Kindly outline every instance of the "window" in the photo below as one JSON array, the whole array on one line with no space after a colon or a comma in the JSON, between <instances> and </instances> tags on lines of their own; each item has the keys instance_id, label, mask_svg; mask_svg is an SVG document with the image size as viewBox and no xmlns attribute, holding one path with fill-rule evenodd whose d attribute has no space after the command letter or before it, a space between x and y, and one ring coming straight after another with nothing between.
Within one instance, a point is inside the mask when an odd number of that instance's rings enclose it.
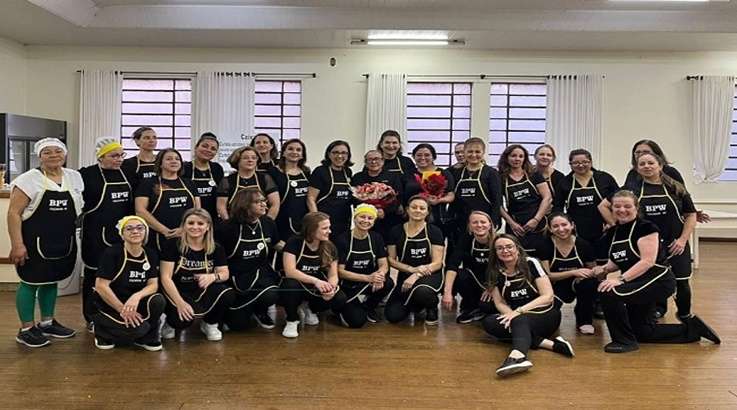
<instances>
[{"instance_id":1,"label":"window","mask_svg":"<svg viewBox=\"0 0 737 410\"><path fill-rule=\"evenodd\" d=\"M735 96L733 100L733 111L732 120L731 137L728 157L724 172L720 175L719 180L722 181L737 181L737 85L735 91Z\"/></svg>"},{"instance_id":2,"label":"window","mask_svg":"<svg viewBox=\"0 0 737 410\"><path fill-rule=\"evenodd\" d=\"M471 83L408 82L407 87L407 145L410 152L416 146L421 143L428 143L433 145L438 155L435 164L445 168L455 162L453 156L453 147L456 143L464 141L470 137L471 121Z\"/></svg>"},{"instance_id":3,"label":"window","mask_svg":"<svg viewBox=\"0 0 737 410\"><path fill-rule=\"evenodd\" d=\"M255 131L266 133L273 137L279 146L286 140L294 138L300 138L301 132L301 81L257 80L255 87Z\"/></svg>"},{"instance_id":4,"label":"window","mask_svg":"<svg viewBox=\"0 0 737 410\"><path fill-rule=\"evenodd\" d=\"M157 79L131 78L124 78L122 89L122 96L121 141L128 155L135 155L138 151L137 147L132 138L132 134L137 128L145 126L152 127L156 131L159 141L158 148L173 147L180 151L185 161L189 160L191 156L191 79L187 78Z\"/></svg>"},{"instance_id":5,"label":"window","mask_svg":"<svg viewBox=\"0 0 737 410\"><path fill-rule=\"evenodd\" d=\"M490 103L489 140L490 145L489 154L489 164L495 167L501 154L509 144L522 144L532 155L536 147L545 143L546 115L546 83L491 83Z\"/></svg>"}]
</instances>

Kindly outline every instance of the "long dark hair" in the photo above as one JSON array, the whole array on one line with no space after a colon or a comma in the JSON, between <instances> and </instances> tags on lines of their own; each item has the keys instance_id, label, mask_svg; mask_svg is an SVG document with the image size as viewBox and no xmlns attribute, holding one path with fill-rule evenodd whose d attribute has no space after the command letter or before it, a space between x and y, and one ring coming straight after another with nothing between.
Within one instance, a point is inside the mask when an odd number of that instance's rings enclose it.
<instances>
[{"instance_id":1,"label":"long dark hair","mask_svg":"<svg viewBox=\"0 0 737 410\"><path fill-rule=\"evenodd\" d=\"M394 137L398 139L399 145L399 149L397 152L397 157L403 153L402 144L402 140L400 134L395 130L387 130L382 133L378 142L376 149L384 155L381 145L385 139L385 138L390 137Z\"/></svg>"},{"instance_id":2,"label":"long dark hair","mask_svg":"<svg viewBox=\"0 0 737 410\"><path fill-rule=\"evenodd\" d=\"M529 175L529 174L533 173L533 167L529 159L529 153L523 145L517 144L512 144L507 147L500 156L498 162L497 168L499 172L502 176L506 176L510 174L511 168L508 161L508 156L511 154L513 150L518 149L522 150L524 154L524 158L522 166L523 171Z\"/></svg>"},{"instance_id":3,"label":"long dark hair","mask_svg":"<svg viewBox=\"0 0 737 410\"><path fill-rule=\"evenodd\" d=\"M634 169L637 165L637 159L635 153L637 146L644 144L649 146L653 152L659 156L663 160L665 164L663 166L670 164L661 148L655 141L648 139L643 139L636 142L633 146L631 152L631 164Z\"/></svg>"},{"instance_id":4,"label":"long dark hair","mask_svg":"<svg viewBox=\"0 0 737 410\"><path fill-rule=\"evenodd\" d=\"M532 280L529 267L527 261L528 255L516 237L512 235L504 233L497 236L493 239L491 247L492 251L489 260L489 265L488 269L489 277L489 287L497 286L496 285L499 275L503 275L502 271L505 269L505 264L497 257L496 244L500 239L507 239L513 242L518 252L518 258L515 266L515 270L524 277L526 281L531 282Z\"/></svg>"},{"instance_id":5,"label":"long dark hair","mask_svg":"<svg viewBox=\"0 0 737 410\"><path fill-rule=\"evenodd\" d=\"M342 145L346 147L348 152L348 157L344 165L344 168L348 168L355 164L351 160L352 155L350 145L346 141L340 140L335 140L327 146L324 154L324 158L321 162L321 164L327 167L331 166L332 161L330 159L330 152L337 146Z\"/></svg>"},{"instance_id":6,"label":"long dark hair","mask_svg":"<svg viewBox=\"0 0 737 410\"><path fill-rule=\"evenodd\" d=\"M640 158L646 155L652 156L659 164L661 168L660 176L663 183L666 187L672 189L676 194L679 198L683 198L684 196L689 195L684 185L669 176L662 171L662 168L667 165L664 158L656 154L645 153L640 155L637 160L638 162ZM634 168L637 169L637 163Z\"/></svg>"},{"instance_id":7,"label":"long dark hair","mask_svg":"<svg viewBox=\"0 0 737 410\"><path fill-rule=\"evenodd\" d=\"M322 212L311 212L306 214L302 220L302 226L300 236L305 242L311 242L314 238L315 234L319 227L320 221L329 220L329 215ZM322 267L325 268L329 267L331 263L337 259L337 249L331 241L328 240L324 241L320 241L318 252Z\"/></svg>"},{"instance_id":8,"label":"long dark hair","mask_svg":"<svg viewBox=\"0 0 737 410\"><path fill-rule=\"evenodd\" d=\"M253 203L258 202L257 198L264 197L259 188L254 186L238 191L235 195L233 201L230 206L229 214L231 219L236 221L241 224L249 222L250 212L250 208Z\"/></svg>"},{"instance_id":9,"label":"long dark hair","mask_svg":"<svg viewBox=\"0 0 737 410\"><path fill-rule=\"evenodd\" d=\"M162 165L164 157L167 153L174 152L178 157L181 165L177 175L180 176L183 174L183 162L182 157L179 151L173 148L166 148L158 152L155 159L155 169L158 176L162 176Z\"/></svg>"},{"instance_id":10,"label":"long dark hair","mask_svg":"<svg viewBox=\"0 0 737 410\"><path fill-rule=\"evenodd\" d=\"M278 161L278 167L284 172L286 168L286 158L284 157L286 149L290 144L296 143L300 145L302 149L302 158L297 164L300 169L305 173L309 172L309 167L305 166L307 154L306 146L303 141L297 138L293 138L286 141L282 144L280 153L280 157Z\"/></svg>"},{"instance_id":11,"label":"long dark hair","mask_svg":"<svg viewBox=\"0 0 737 410\"><path fill-rule=\"evenodd\" d=\"M272 161L277 159L278 155L277 146L274 139L270 135L266 133L258 133L252 138L249 145L252 147L255 147L255 142L257 138L261 136L265 136L271 143L272 147L269 154ZM259 153L258 158L258 163L261 163L261 157Z\"/></svg>"}]
</instances>

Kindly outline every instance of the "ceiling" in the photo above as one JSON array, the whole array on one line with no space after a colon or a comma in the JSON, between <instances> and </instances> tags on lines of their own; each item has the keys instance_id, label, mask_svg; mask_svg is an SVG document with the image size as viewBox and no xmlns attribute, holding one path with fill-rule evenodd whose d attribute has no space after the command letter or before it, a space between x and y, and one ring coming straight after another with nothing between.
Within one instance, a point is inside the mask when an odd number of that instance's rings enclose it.
<instances>
[{"instance_id":1,"label":"ceiling","mask_svg":"<svg viewBox=\"0 0 737 410\"><path fill-rule=\"evenodd\" d=\"M451 38L465 40L468 49L561 50L663 50L668 51L737 50L737 0L702 3L619 2L604 0L148 0L1 0L0 5L0 36L28 45L205 47L314 48L367 47L349 45L351 38L364 38L370 33L387 31L424 30L447 32Z\"/></svg>"}]
</instances>

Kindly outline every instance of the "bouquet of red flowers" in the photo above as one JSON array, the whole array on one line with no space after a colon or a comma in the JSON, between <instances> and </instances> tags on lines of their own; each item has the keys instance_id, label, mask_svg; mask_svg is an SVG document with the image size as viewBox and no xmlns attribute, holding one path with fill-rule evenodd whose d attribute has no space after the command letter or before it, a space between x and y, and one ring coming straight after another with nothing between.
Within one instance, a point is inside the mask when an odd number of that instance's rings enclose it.
<instances>
[{"instance_id":1,"label":"bouquet of red flowers","mask_svg":"<svg viewBox=\"0 0 737 410\"><path fill-rule=\"evenodd\" d=\"M426 197L440 197L444 195L448 184L447 180L440 171L425 171L421 175L416 174L415 178L419 185L422 191L419 195Z\"/></svg>"},{"instance_id":2,"label":"bouquet of red flowers","mask_svg":"<svg viewBox=\"0 0 737 410\"><path fill-rule=\"evenodd\" d=\"M360 201L374 206L378 208L382 209L396 202L397 198L397 193L393 188L383 183L375 182L368 183L352 188L353 196Z\"/></svg>"}]
</instances>

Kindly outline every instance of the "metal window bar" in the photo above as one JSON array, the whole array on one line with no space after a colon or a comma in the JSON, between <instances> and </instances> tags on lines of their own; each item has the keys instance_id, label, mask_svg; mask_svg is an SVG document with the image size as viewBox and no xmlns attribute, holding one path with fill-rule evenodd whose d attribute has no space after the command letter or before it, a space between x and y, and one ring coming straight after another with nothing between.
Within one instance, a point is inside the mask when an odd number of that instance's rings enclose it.
<instances>
[{"instance_id":1,"label":"metal window bar","mask_svg":"<svg viewBox=\"0 0 737 410\"><path fill-rule=\"evenodd\" d=\"M529 118L510 117L512 109L543 109L548 107L539 105L531 106L512 105L512 97L545 97L545 94L516 93L511 91L512 85L529 85L530 83L499 81L492 81L492 85L496 84L507 85L506 92L502 92L494 91L493 86L489 96L490 100L490 109L496 108L502 108L506 111L504 117L492 116L490 111L489 120L504 120L504 129L489 126L489 144L498 146L500 145L507 146L513 144L538 145L544 144L546 140L522 141L510 140L510 133L538 133L544 136L545 130L519 129L510 129L511 125L511 121L517 121L540 122L546 121L546 118L535 117ZM504 141L491 141L491 132L498 133L504 133ZM492 97L504 97L504 105L495 104L491 104ZM495 157L499 155L490 153L489 155Z\"/></svg>"}]
</instances>

